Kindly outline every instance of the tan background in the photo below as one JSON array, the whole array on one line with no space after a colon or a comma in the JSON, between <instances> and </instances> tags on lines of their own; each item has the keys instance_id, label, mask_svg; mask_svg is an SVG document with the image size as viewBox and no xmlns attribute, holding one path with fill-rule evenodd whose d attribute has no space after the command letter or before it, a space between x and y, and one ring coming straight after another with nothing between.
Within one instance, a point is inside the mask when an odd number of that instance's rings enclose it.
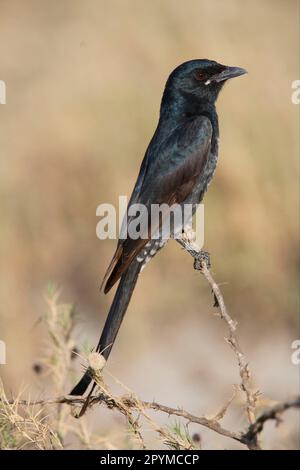
<instances>
[{"instance_id":1,"label":"tan background","mask_svg":"<svg viewBox=\"0 0 300 470\"><path fill-rule=\"evenodd\" d=\"M114 241L99 241L95 234L97 205L102 202L116 203L119 194L130 194L143 154L156 125L162 89L169 73L177 64L192 58L211 58L226 64L245 67L250 74L227 84L218 101L221 136L219 167L205 200L205 247L211 253L214 273L222 288L230 311L239 323L240 338L254 371L257 384L265 395L275 400L287 399L299 390L299 369L290 363L291 342L299 336L298 308L299 298L298 142L299 108L291 103L291 82L299 77L299 1L210 0L165 1L0 1L0 78L7 84L7 105L0 105L1 187L0 276L1 339L7 343L7 365L2 368L7 388L16 391L21 384L28 384L33 393L46 389L46 383L38 383L31 366L44 350L44 332L35 323L45 308L43 293L48 281L55 281L63 290L62 298L77 305L79 315L77 329L78 343L96 343L112 298L99 293L100 282L114 250ZM196 413L212 412L231 391L231 384L239 381L232 353L223 340L225 333L222 323L214 317L208 285L193 271L191 260L175 243L171 243L143 272L109 364L109 370L145 399L155 398L170 405L183 406ZM289 426L280 437L270 424L268 437L271 446L298 447L298 434ZM205 447L233 446L225 440L216 443L210 432L202 431ZM119 425L113 417L107 417L107 427Z\"/></svg>"}]
</instances>

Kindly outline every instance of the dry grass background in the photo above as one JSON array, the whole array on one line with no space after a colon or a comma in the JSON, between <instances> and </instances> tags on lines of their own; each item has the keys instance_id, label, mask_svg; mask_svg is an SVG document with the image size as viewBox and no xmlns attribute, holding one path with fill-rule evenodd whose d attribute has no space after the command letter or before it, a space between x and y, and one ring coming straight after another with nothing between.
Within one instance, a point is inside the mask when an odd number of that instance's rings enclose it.
<instances>
[{"instance_id":1,"label":"dry grass background","mask_svg":"<svg viewBox=\"0 0 300 470\"><path fill-rule=\"evenodd\" d=\"M99 285L116 244L112 241L99 242L95 234L97 205L102 202L116 202L119 194L130 194L142 156L156 125L160 98L167 75L178 63L192 58L205 57L246 68L250 74L227 85L218 102L221 132L221 149L218 169L205 201L206 220L205 247L211 253L214 273L220 284L232 314L239 322L240 335L261 392L275 400L284 399L299 391L299 370L290 362L291 342L298 337L299 281L299 205L298 194L299 108L291 103L291 82L299 77L299 1L238 0L138 1L6 1L0 0L0 78L7 84L7 104L0 106L1 132L0 189L1 193L0 272L1 339L7 343L7 365L1 367L6 390L18 391L21 384L29 384L31 393L47 395L47 379L37 379L31 366L43 352L46 331L35 323L45 308L43 291L50 279L63 287L63 298L77 304L77 342L95 344L112 298L99 293ZM193 412L211 412L230 392L230 385L238 380L231 353L223 341L224 331L211 314L211 299L207 287L192 270L191 261L173 242L143 272L109 364L110 371L145 399L155 398L172 406L181 405ZM292 417L289 425L279 434L269 425L265 438L269 447L299 447L299 427ZM123 432L120 419L100 410L88 415L89 425L101 434ZM204 447L224 448L228 441L201 430Z\"/></svg>"}]
</instances>

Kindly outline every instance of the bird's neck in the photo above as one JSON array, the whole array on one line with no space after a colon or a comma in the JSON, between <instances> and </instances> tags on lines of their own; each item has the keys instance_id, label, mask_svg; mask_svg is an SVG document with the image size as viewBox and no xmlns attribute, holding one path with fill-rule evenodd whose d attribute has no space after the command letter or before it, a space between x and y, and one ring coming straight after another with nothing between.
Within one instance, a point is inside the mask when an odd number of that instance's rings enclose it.
<instances>
[{"instance_id":1,"label":"bird's neck","mask_svg":"<svg viewBox=\"0 0 300 470\"><path fill-rule=\"evenodd\" d=\"M169 94L165 92L162 101L160 111L160 121L164 121L164 128L169 127L170 129L177 126L181 121L194 116L205 116L209 118L212 124L213 130L213 140L217 140L219 136L218 116L216 110L215 103L205 99L202 100L196 99L190 95L186 96L177 94L175 99Z\"/></svg>"},{"instance_id":2,"label":"bird's neck","mask_svg":"<svg viewBox=\"0 0 300 470\"><path fill-rule=\"evenodd\" d=\"M194 116L205 115L209 117L212 121L217 120L217 114L215 104L215 102L210 100L205 97L203 99L195 98L195 96L188 94L182 94L176 93L176 96L172 96L172 90L166 88L162 99L160 111L160 117L166 119L170 118L177 121L184 117L190 117Z\"/></svg>"}]
</instances>

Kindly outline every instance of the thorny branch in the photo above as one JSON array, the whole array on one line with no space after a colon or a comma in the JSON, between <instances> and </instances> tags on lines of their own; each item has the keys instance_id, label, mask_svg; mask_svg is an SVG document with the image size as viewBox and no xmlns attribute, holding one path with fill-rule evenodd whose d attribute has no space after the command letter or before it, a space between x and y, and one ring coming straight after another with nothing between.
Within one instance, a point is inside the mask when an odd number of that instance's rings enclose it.
<instances>
[{"instance_id":1,"label":"thorny branch","mask_svg":"<svg viewBox=\"0 0 300 470\"><path fill-rule=\"evenodd\" d=\"M203 274L210 286L214 295L214 306L218 307L220 312L220 317L226 324L229 331L229 335L226 339L236 356L238 363L241 380L240 386L246 397L246 408L248 421L250 425L255 423L255 412L256 402L259 394L259 390L253 391L251 383L251 376L246 357L241 348L236 334L237 322L232 319L226 307L223 296L219 287L212 275L209 269L209 255L201 250L195 242L195 233L191 230L184 232L180 238L177 238L178 243L194 258L194 269L198 270ZM255 435L253 438L253 449L260 449Z\"/></svg>"},{"instance_id":2,"label":"thorny branch","mask_svg":"<svg viewBox=\"0 0 300 470\"><path fill-rule=\"evenodd\" d=\"M278 425L281 421L279 415L288 409L293 408L300 408L300 396L296 398L296 399L281 403L277 404L270 408L260 415L254 423L249 426L248 432L244 434L244 438L250 441L263 430L264 424L269 420L276 420Z\"/></svg>"},{"instance_id":3,"label":"thorny branch","mask_svg":"<svg viewBox=\"0 0 300 470\"><path fill-rule=\"evenodd\" d=\"M181 417L189 423L195 423L210 429L219 434L244 444L251 450L261 450L258 440L258 436L263 430L264 424L269 420L276 420L279 424L281 413L290 408L300 408L300 396L292 400L277 404L265 411L256 419L256 403L259 392L253 390L249 368L246 358L239 344L236 333L237 323L231 317L226 307L223 296L211 273L208 254L200 250L195 241L194 231L185 231L177 241L194 259L194 268L202 273L212 289L214 297L214 306L218 307L221 319L225 322L229 333L226 339L233 351L237 359L241 381L239 388L244 391L248 424L247 430L233 431L225 428L220 424L235 396L235 393L228 402L214 417L196 416L182 409L169 407L155 402L142 401L131 392L127 395L113 396L103 380L102 371L105 364L104 357L97 353L91 353L89 359L89 369L98 386L99 394L90 397L89 407L99 403L110 409L115 409L124 415L143 447L143 439L139 430L139 416L143 416L163 438L166 443L171 435L152 421L145 410L155 410L169 415ZM81 406L86 403L86 398L62 396L54 399L44 400L9 400L3 395L0 402L9 405L31 406L38 405L59 405L66 404L72 407ZM134 418L133 412L137 413L138 417ZM79 415L75 412L75 417Z\"/></svg>"},{"instance_id":4,"label":"thorny branch","mask_svg":"<svg viewBox=\"0 0 300 470\"><path fill-rule=\"evenodd\" d=\"M248 428L246 432L241 431L237 432L226 429L218 422L217 418L209 419L203 416L196 416L182 409L169 407L155 402L150 402L139 400L134 397L125 395L121 396L116 399L104 393L100 393L99 395L90 397L90 406L100 403L110 409L117 409L123 413L127 414L131 410L136 410L140 412L143 408L150 409L186 419L190 423L195 423L210 429L224 436L235 440L245 445L253 451L257 442L257 437L262 431L265 423L269 420L273 420L280 421L279 416L288 409L293 408L300 408L300 396L292 400L277 404L263 412ZM55 399L27 401L28 400L18 400L17 404L25 406L64 404L72 406L85 404L85 398L73 398L63 396ZM7 400L7 404L16 404L15 400Z\"/></svg>"}]
</instances>

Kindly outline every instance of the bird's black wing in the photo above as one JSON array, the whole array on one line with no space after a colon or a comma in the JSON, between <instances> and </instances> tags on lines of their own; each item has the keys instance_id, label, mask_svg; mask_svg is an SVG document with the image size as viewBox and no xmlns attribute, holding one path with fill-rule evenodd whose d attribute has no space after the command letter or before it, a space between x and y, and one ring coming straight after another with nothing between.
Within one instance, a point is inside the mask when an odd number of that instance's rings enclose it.
<instances>
[{"instance_id":1,"label":"bird's black wing","mask_svg":"<svg viewBox=\"0 0 300 470\"><path fill-rule=\"evenodd\" d=\"M137 203L145 205L150 213L151 204L166 204L170 205L183 203L191 193L201 177L209 155L212 135L212 126L210 120L204 116L197 116L185 120L158 146L156 141L152 143L157 153L153 155L150 144L147 153L147 159L140 178L137 182L130 204ZM104 292L108 292L130 265L151 238L150 233L148 238L139 238L135 240L128 238L120 240L115 254L105 276L108 279L105 286ZM155 231L150 224L151 234Z\"/></svg>"}]
</instances>

